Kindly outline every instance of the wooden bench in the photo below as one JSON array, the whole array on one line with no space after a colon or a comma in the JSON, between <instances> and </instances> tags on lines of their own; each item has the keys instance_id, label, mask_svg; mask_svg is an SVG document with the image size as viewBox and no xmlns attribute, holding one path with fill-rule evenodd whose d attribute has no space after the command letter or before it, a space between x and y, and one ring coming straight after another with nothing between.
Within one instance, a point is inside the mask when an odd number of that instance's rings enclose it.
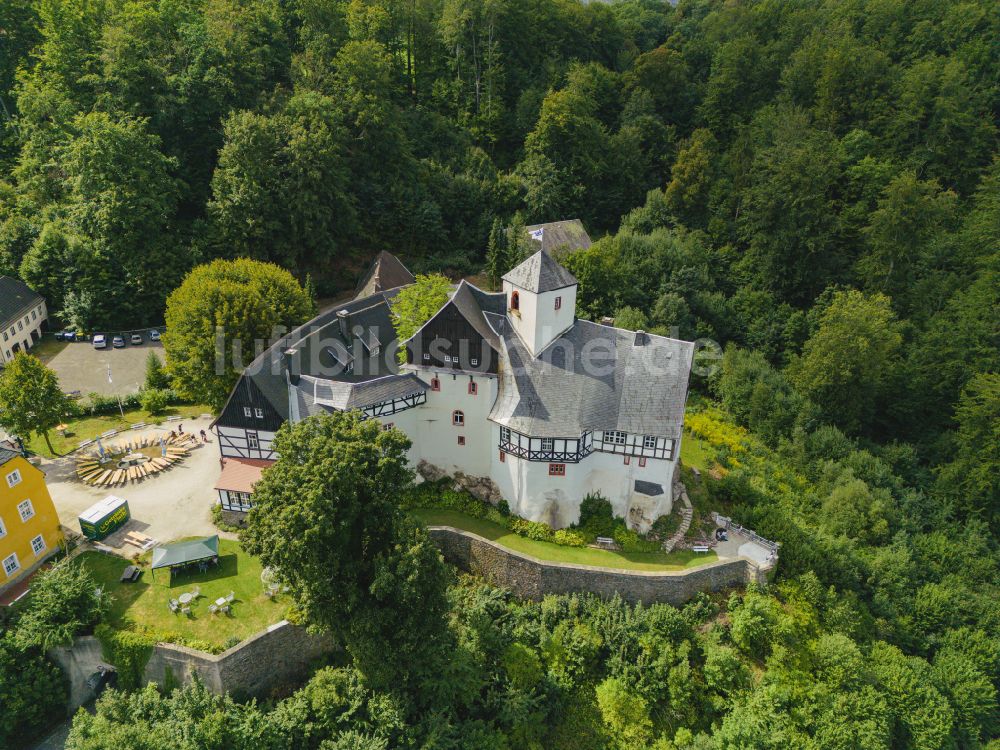
<instances>
[{"instance_id":1,"label":"wooden bench","mask_svg":"<svg viewBox=\"0 0 1000 750\"><path fill-rule=\"evenodd\" d=\"M603 547L610 547L612 548L616 546L616 544L613 538L598 536L595 541L598 546Z\"/></svg>"}]
</instances>

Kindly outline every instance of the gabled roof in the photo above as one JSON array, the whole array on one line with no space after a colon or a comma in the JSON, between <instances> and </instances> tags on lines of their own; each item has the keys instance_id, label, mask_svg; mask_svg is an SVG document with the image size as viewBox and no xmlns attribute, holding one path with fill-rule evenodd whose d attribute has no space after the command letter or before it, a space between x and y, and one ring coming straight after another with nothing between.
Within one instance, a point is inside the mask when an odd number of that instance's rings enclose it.
<instances>
[{"instance_id":1,"label":"gabled roof","mask_svg":"<svg viewBox=\"0 0 1000 750\"><path fill-rule=\"evenodd\" d=\"M577 437L588 431L611 430L676 439L681 435L689 374L693 356L694 343L648 334L637 347L634 332L579 320L537 357L532 356L504 317L487 313L487 319L499 333L503 343L505 359L501 372L499 395L490 415L491 420L522 434L538 437Z\"/></svg>"},{"instance_id":2,"label":"gabled roof","mask_svg":"<svg viewBox=\"0 0 1000 750\"><path fill-rule=\"evenodd\" d=\"M388 252L382 250L379 254L355 289L355 300L370 296L374 294L414 283L416 278L395 256Z\"/></svg>"},{"instance_id":3,"label":"gabled roof","mask_svg":"<svg viewBox=\"0 0 1000 750\"><path fill-rule=\"evenodd\" d=\"M21 455L19 451L9 449L4 446L0 445L0 466L1 466Z\"/></svg>"},{"instance_id":4,"label":"gabled roof","mask_svg":"<svg viewBox=\"0 0 1000 750\"><path fill-rule=\"evenodd\" d=\"M43 297L31 289L21 280L8 276L0 276L0 325L7 323L29 308L44 301Z\"/></svg>"},{"instance_id":5,"label":"gabled roof","mask_svg":"<svg viewBox=\"0 0 1000 750\"><path fill-rule=\"evenodd\" d=\"M577 279L545 250L540 250L503 276L503 280L529 292L542 293L559 289L577 284Z\"/></svg>"},{"instance_id":6,"label":"gabled roof","mask_svg":"<svg viewBox=\"0 0 1000 750\"><path fill-rule=\"evenodd\" d=\"M590 247L592 242L582 223L579 219L573 219L533 225L525 227L528 237L542 229L541 249L551 252L561 248L572 252Z\"/></svg>"}]
</instances>

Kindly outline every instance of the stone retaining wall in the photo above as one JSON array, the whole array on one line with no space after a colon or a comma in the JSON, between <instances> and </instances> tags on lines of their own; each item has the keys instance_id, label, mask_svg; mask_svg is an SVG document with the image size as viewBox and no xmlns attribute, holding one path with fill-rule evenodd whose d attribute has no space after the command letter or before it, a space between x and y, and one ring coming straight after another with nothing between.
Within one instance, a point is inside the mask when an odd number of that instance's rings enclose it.
<instances>
[{"instance_id":1,"label":"stone retaining wall","mask_svg":"<svg viewBox=\"0 0 1000 750\"><path fill-rule=\"evenodd\" d=\"M283 620L217 656L174 644L156 644L145 668L143 681L164 685L168 680L168 672L177 684L186 684L196 674L207 687L218 693L229 692L249 696L264 696L273 688L284 683L304 679L312 661L333 651L335 644L328 638L311 634ZM93 635L76 638L72 647L57 647L49 653L62 668L70 683L69 711L73 711L93 696L85 681L102 664L107 665L100 642Z\"/></svg>"},{"instance_id":2,"label":"stone retaining wall","mask_svg":"<svg viewBox=\"0 0 1000 750\"><path fill-rule=\"evenodd\" d=\"M715 562L687 570L658 572L628 571L543 561L515 551L466 531L446 526L433 526L428 529L431 537L441 549L446 560L463 570L481 576L495 585L511 589L518 597L539 600L547 594L592 593L607 597L617 594L628 602L683 604L700 592L710 592L744 586L751 581L766 583L766 573L752 561L745 558Z\"/></svg>"}]
</instances>

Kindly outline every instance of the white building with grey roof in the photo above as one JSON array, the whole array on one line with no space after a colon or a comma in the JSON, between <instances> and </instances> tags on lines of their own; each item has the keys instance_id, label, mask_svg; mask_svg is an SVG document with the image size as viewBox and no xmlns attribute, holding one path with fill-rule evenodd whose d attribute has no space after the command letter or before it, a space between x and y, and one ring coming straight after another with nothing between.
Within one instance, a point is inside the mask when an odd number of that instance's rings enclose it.
<instances>
[{"instance_id":1,"label":"white building with grey roof","mask_svg":"<svg viewBox=\"0 0 1000 750\"><path fill-rule=\"evenodd\" d=\"M274 430L285 420L297 421L322 412L355 410L405 432L411 440L410 461L427 473L456 475L494 502L505 498L513 513L560 528L578 521L581 501L590 493L600 493L633 528L643 531L672 507L672 478L679 458L685 402L694 347L692 343L575 319L577 280L543 248L503 277L503 292L488 293L463 280L445 303L407 342L397 342L391 318L392 304L401 287L373 291L363 284L358 297L279 339L246 369L216 424L224 461L275 459L269 448ZM377 262L393 269L400 263L382 254ZM397 365L397 348L405 347L406 364ZM409 284L405 273L395 275Z\"/></svg>"}]
</instances>

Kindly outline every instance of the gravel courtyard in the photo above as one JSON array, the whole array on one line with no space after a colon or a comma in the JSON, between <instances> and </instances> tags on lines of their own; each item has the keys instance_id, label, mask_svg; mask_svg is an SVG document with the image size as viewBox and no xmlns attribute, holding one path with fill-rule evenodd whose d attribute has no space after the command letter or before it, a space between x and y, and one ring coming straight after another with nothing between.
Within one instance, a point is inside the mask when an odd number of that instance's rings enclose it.
<instances>
[{"instance_id":1,"label":"gravel courtyard","mask_svg":"<svg viewBox=\"0 0 1000 750\"><path fill-rule=\"evenodd\" d=\"M44 461L41 468L46 472L48 487L63 525L79 534L78 516L82 511L108 495L115 495L128 500L132 518L126 526L108 537L103 543L127 553L136 552L136 548L124 544L123 537L129 531L137 531L164 543L186 536L203 536L218 533L223 537L234 538L231 534L222 533L212 524L210 512L217 496L213 488L220 474L218 447L214 437L210 435L211 442L193 449L188 457L168 470L144 481L111 488L93 488L75 479L75 460L72 456ZM196 433L203 428L208 432L209 418L183 420L184 431Z\"/></svg>"},{"instance_id":2,"label":"gravel courtyard","mask_svg":"<svg viewBox=\"0 0 1000 750\"><path fill-rule=\"evenodd\" d=\"M47 361L47 365L56 372L64 392L80 391L83 396L93 392L105 395L136 393L144 382L146 360L150 350L156 351L162 362L164 358L162 343L147 341L141 345L131 346L116 350L109 345L105 350L95 350L90 342L82 341L65 343L53 342L49 345L56 351ZM111 365L113 383L108 384L108 369Z\"/></svg>"}]
</instances>

